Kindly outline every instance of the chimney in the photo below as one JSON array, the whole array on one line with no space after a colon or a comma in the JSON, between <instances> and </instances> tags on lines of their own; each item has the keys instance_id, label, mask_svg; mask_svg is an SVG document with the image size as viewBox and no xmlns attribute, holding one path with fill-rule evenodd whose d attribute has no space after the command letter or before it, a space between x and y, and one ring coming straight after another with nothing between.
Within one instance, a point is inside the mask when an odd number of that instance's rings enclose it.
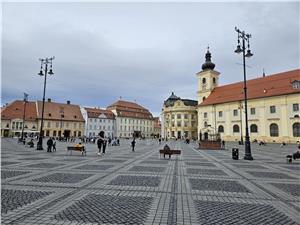
<instances>
[{"instance_id":1,"label":"chimney","mask_svg":"<svg viewBox=\"0 0 300 225\"><path fill-rule=\"evenodd\" d=\"M51 98L48 98L48 102L51 102Z\"/></svg>"},{"instance_id":2,"label":"chimney","mask_svg":"<svg viewBox=\"0 0 300 225\"><path fill-rule=\"evenodd\" d=\"M70 104L70 100L69 101L68 99L67 104Z\"/></svg>"}]
</instances>

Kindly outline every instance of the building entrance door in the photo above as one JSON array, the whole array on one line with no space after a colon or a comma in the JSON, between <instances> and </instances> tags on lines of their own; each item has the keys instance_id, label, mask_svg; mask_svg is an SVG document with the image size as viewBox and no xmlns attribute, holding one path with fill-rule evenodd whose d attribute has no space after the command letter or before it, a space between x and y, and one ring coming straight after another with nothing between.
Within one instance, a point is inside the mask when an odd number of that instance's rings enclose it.
<instances>
[{"instance_id":1,"label":"building entrance door","mask_svg":"<svg viewBox=\"0 0 300 225\"><path fill-rule=\"evenodd\" d=\"M64 137L65 137L69 138L70 136L70 130L64 130Z\"/></svg>"},{"instance_id":2,"label":"building entrance door","mask_svg":"<svg viewBox=\"0 0 300 225\"><path fill-rule=\"evenodd\" d=\"M180 139L181 137L181 131L178 131L177 134L177 138Z\"/></svg>"},{"instance_id":3,"label":"building entrance door","mask_svg":"<svg viewBox=\"0 0 300 225\"><path fill-rule=\"evenodd\" d=\"M206 131L204 134L204 140L208 140L208 133Z\"/></svg>"}]
</instances>

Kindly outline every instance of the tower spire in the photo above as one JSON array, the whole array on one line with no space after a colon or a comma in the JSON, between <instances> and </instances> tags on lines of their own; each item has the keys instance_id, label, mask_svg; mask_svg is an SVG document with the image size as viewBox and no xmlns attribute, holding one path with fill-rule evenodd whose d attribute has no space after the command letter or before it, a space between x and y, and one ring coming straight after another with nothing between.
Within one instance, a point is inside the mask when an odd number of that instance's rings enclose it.
<instances>
[{"instance_id":1,"label":"tower spire","mask_svg":"<svg viewBox=\"0 0 300 225\"><path fill-rule=\"evenodd\" d=\"M215 68L215 64L211 62L211 54L209 50L209 46L208 44L207 51L205 56L205 60L206 59L204 64L202 64L202 70L213 70Z\"/></svg>"}]
</instances>

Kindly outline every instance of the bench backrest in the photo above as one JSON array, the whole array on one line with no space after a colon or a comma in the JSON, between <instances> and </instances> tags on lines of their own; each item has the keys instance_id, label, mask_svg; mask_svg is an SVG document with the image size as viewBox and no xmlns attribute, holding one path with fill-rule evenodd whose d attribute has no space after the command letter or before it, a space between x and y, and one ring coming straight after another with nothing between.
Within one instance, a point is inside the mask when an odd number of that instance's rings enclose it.
<instances>
[{"instance_id":1,"label":"bench backrest","mask_svg":"<svg viewBox=\"0 0 300 225\"><path fill-rule=\"evenodd\" d=\"M166 150L162 149L158 151L161 153L166 153L177 154L181 154L181 150Z\"/></svg>"}]
</instances>

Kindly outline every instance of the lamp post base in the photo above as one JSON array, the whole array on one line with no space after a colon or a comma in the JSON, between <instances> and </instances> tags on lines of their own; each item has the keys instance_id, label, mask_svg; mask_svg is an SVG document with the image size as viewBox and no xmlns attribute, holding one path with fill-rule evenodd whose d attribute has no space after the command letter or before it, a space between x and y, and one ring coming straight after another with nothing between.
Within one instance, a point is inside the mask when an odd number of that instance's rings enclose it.
<instances>
[{"instance_id":1,"label":"lamp post base","mask_svg":"<svg viewBox=\"0 0 300 225\"><path fill-rule=\"evenodd\" d=\"M38 143L37 141L37 146L36 150L44 150L43 147L42 138L39 138Z\"/></svg>"},{"instance_id":2,"label":"lamp post base","mask_svg":"<svg viewBox=\"0 0 300 225\"><path fill-rule=\"evenodd\" d=\"M245 155L244 158L244 160L253 160L253 159L252 155Z\"/></svg>"},{"instance_id":3,"label":"lamp post base","mask_svg":"<svg viewBox=\"0 0 300 225\"><path fill-rule=\"evenodd\" d=\"M246 139L244 143L245 143L245 153L244 160L253 160L253 157L252 157L250 144L249 137L246 137Z\"/></svg>"}]
</instances>

